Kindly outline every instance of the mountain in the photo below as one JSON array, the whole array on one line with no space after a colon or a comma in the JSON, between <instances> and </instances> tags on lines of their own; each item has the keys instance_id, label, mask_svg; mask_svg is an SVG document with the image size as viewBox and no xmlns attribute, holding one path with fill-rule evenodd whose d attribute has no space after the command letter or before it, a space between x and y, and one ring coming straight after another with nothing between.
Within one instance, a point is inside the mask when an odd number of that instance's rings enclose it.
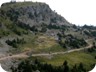
<instances>
[{"instance_id":1,"label":"mountain","mask_svg":"<svg viewBox=\"0 0 96 72\"><path fill-rule=\"evenodd\" d=\"M62 25L65 26L69 26L69 27L72 25L61 16L59 15L55 12L51 10L49 6L44 3L32 3L28 2L26 3L8 3L2 4L0 11L0 15L1 19L0 26L2 26L2 18L3 18L5 19L6 17L6 22L6 23L9 23L9 22L7 22L8 21L10 21L10 22L11 23L15 23L13 24L20 26L18 27L23 27L27 29L34 29L31 27L35 27L38 31L39 29L39 31L43 28L44 30L45 26L44 28L41 26L43 25L44 27L44 25L48 27L49 29L52 25L54 28L58 28L62 26ZM5 24L4 22L3 27L5 27L4 23ZM8 25L9 27L9 24Z\"/></svg>"},{"instance_id":2,"label":"mountain","mask_svg":"<svg viewBox=\"0 0 96 72\"><path fill-rule=\"evenodd\" d=\"M9 61L6 61L6 56L6 55L11 57L8 58L12 58L19 57L17 58L23 57L22 54L25 57L29 56L29 57L33 55L34 56L42 56L41 52L42 53L45 53L43 54L45 57L47 52L47 56L48 55L52 53L52 55L64 54L69 52L70 53L76 51L81 51L83 50L91 52L95 52L96 49L94 49L95 45L96 27L92 26L86 26L88 25L81 26L77 26L69 22L63 17L50 9L49 5L45 4L46 3L32 2L12 2L8 3L3 3L0 9L0 56L2 59L0 59L1 60L5 59L4 60L11 66ZM91 56L90 54L86 55L86 52L83 52L84 56L88 56L92 57L92 60L88 62L94 63L91 61L93 60L96 61L93 58L96 55ZM9 67L4 66L7 68ZM82 59L81 59L82 61L84 60ZM5 58L3 58L4 56ZM87 58L85 59L87 60ZM12 61L14 61L13 59ZM93 49L90 49L91 48ZM78 56L78 53L77 54ZM69 55L70 57L70 54Z\"/></svg>"},{"instance_id":3,"label":"mountain","mask_svg":"<svg viewBox=\"0 0 96 72\"><path fill-rule=\"evenodd\" d=\"M33 3L27 2L27 4L25 3L15 3L17 4L14 3L2 4L1 9L3 9L3 14L5 12L8 17L10 17L10 20L14 21L18 21L17 20L26 24L29 24L30 26L37 25L44 23L48 25L51 23L54 24L59 25L57 24L62 25L70 25L70 23L65 20L67 19L65 19L61 16L56 13L57 12L52 11L48 5L44 3Z\"/></svg>"}]
</instances>

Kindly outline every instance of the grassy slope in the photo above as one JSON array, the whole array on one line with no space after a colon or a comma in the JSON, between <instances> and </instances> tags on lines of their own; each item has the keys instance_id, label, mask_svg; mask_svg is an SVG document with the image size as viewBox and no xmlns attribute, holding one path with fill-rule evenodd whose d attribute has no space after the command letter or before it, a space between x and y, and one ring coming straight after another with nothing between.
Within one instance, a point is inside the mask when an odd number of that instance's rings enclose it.
<instances>
[{"instance_id":1,"label":"grassy slope","mask_svg":"<svg viewBox=\"0 0 96 72\"><path fill-rule=\"evenodd\" d=\"M37 53L46 52L44 53L53 52L63 51L67 50L63 48L57 43L53 37L49 37L45 35L39 34L36 35L32 34L27 34L29 35L24 35L21 37L25 39L24 40L27 42L23 45L19 45L19 48L21 48L21 51L31 51L35 53Z\"/></svg>"},{"instance_id":2,"label":"grassy slope","mask_svg":"<svg viewBox=\"0 0 96 72\"><path fill-rule=\"evenodd\" d=\"M81 62L84 64L85 68L89 69L88 70L92 69L90 67L90 65L96 63L96 59L94 57L96 54L96 53L91 54L83 52L73 52L71 53L70 53L62 55L57 55L49 57L39 57L39 59L43 62L47 62L49 64L53 64L51 65L57 66L62 65L65 60L67 60L69 64L70 67L74 65L74 64L78 64L77 65Z\"/></svg>"}]
</instances>

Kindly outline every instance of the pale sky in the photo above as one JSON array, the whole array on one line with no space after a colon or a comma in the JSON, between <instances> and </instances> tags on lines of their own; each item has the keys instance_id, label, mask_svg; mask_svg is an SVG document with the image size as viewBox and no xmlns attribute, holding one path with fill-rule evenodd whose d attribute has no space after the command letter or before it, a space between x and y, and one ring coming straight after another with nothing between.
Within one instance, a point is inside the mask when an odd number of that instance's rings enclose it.
<instances>
[{"instance_id":1,"label":"pale sky","mask_svg":"<svg viewBox=\"0 0 96 72\"><path fill-rule=\"evenodd\" d=\"M25 0L27 1L31 1L44 2L48 4L50 5L48 6L50 6L52 10L54 10L59 14L61 15L67 20L71 23L78 25L85 25L83 24L91 25L95 25L96 27L96 0ZM5 2L9 2L11 0L0 0L0 5ZM16 0L19 1L25 1L23 0Z\"/></svg>"}]
</instances>

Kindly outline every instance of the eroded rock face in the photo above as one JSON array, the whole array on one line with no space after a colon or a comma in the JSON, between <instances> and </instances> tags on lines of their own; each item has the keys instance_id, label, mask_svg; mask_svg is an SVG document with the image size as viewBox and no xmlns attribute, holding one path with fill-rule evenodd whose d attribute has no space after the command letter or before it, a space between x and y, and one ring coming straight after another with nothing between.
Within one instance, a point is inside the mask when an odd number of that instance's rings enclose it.
<instances>
[{"instance_id":1,"label":"eroded rock face","mask_svg":"<svg viewBox=\"0 0 96 72\"><path fill-rule=\"evenodd\" d=\"M35 3L25 6L15 6L15 5L14 3L13 7L9 7L9 9L5 11L7 11L7 14L5 15L9 16L12 20L17 20L26 24L29 24L30 26L42 24L43 23L50 24L50 23L58 25L70 25L70 23L68 22L62 17L55 12L51 10L49 6L47 4L43 3Z\"/></svg>"}]
</instances>

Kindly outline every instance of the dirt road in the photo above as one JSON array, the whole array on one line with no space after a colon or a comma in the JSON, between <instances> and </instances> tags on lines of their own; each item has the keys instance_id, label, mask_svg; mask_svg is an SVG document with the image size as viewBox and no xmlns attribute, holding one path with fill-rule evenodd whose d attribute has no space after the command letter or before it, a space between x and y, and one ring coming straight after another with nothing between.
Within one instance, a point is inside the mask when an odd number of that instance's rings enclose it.
<instances>
[{"instance_id":1,"label":"dirt road","mask_svg":"<svg viewBox=\"0 0 96 72\"><path fill-rule=\"evenodd\" d=\"M87 49L92 47L92 44L90 44L87 46L82 48L69 50L64 52L60 52L48 53L35 54L30 55L34 57L39 56L47 56L51 55L64 54L73 52L82 50ZM23 53L10 56L7 56L0 58L0 61L7 60L5 59L18 58L25 58L29 57L25 52ZM89 41L88 39L87 43Z\"/></svg>"}]
</instances>

